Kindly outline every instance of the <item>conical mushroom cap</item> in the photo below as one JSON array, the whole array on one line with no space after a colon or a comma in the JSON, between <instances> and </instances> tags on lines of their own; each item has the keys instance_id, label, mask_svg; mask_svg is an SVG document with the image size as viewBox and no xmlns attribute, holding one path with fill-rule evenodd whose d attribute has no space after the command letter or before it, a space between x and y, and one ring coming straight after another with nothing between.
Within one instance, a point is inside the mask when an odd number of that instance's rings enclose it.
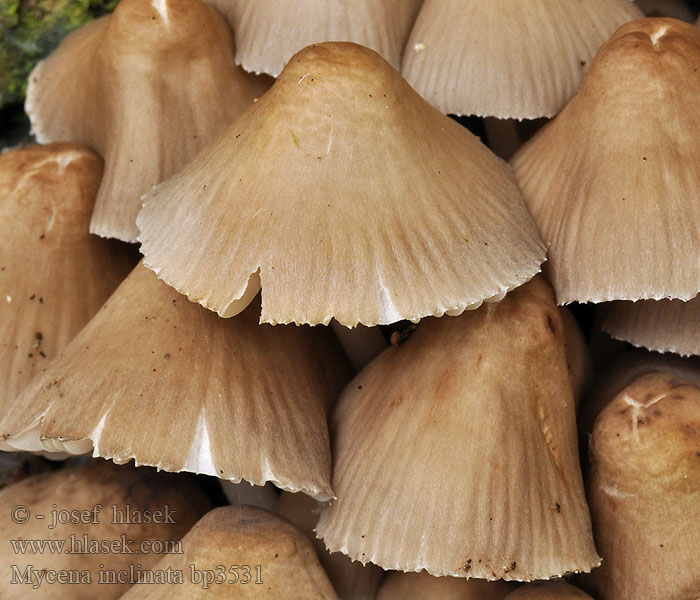
<instances>
[{"instance_id":1,"label":"conical mushroom cap","mask_svg":"<svg viewBox=\"0 0 700 600\"><path fill-rule=\"evenodd\" d=\"M292 4L285 0L205 0L215 7L229 20L237 36L236 62L247 71L278 76L289 59L297 52L310 44L329 41L348 41L360 44L376 51L395 68L399 67L404 46L422 0L318 0L296 0Z\"/></svg>"},{"instance_id":2,"label":"conical mushroom cap","mask_svg":"<svg viewBox=\"0 0 700 600\"><path fill-rule=\"evenodd\" d=\"M423 569L436 576L447 575L487 579L526 580L555 577L569 571L586 571L600 563L593 544L578 458L573 395L566 360L561 319L548 284L538 278L495 303L453 319L427 319L400 348L389 348L365 368L343 391L332 420L334 468L333 485L338 499L324 509L316 531L331 551L339 550L362 562L371 561L387 569L414 571Z\"/></svg>"},{"instance_id":3,"label":"conical mushroom cap","mask_svg":"<svg viewBox=\"0 0 700 600\"><path fill-rule=\"evenodd\" d=\"M162 570L170 569L184 571L183 583L168 585L146 584L133 586L122 598L126 600L190 600L226 598L277 600L334 600L338 599L319 562L311 542L286 520L276 515L254 507L219 507L205 515L182 540L184 553L167 555L154 568ZM193 582L189 572L192 564L198 571L211 570L216 573L219 565L223 565L228 583L233 581L237 572L237 583L210 584L207 589L200 583ZM238 565L237 571L231 571L229 565Z\"/></svg>"},{"instance_id":4,"label":"conical mushroom cap","mask_svg":"<svg viewBox=\"0 0 700 600\"><path fill-rule=\"evenodd\" d=\"M700 389L672 375L656 373L639 378L615 397L597 419L591 440L591 456L592 468L587 489L597 546L604 564L581 580L601 600L621 600L644 598L672 598L676 600L696 600L700 595L700 421Z\"/></svg>"},{"instance_id":5,"label":"conical mushroom cap","mask_svg":"<svg viewBox=\"0 0 700 600\"><path fill-rule=\"evenodd\" d=\"M98 195L89 231L102 236L134 241L137 234L135 219L140 207L139 196L175 172L196 154L222 128L241 113L267 86L266 82L245 73L235 65L233 36L223 18L199 0L122 0L111 15L90 23L70 35L48 59L39 63L30 75L25 109L32 122L32 131L40 142L67 140L87 144L105 158L105 173Z\"/></svg>"},{"instance_id":6,"label":"conical mushroom cap","mask_svg":"<svg viewBox=\"0 0 700 600\"><path fill-rule=\"evenodd\" d=\"M310 46L295 56L269 92L182 171L144 196L145 206L137 218L146 265L177 290L223 316L229 315L258 272L263 289L262 322L327 324L333 316L344 326L371 325L459 312L488 298L498 298L535 275L544 257L543 248L506 165L496 158L467 130L427 105L391 67L374 52L351 43L329 43Z\"/></svg>"},{"instance_id":7,"label":"conical mushroom cap","mask_svg":"<svg viewBox=\"0 0 700 600\"><path fill-rule=\"evenodd\" d=\"M466 580L453 577L434 577L424 571L419 573L392 572L386 575L375 600L404 600L408 598L415 600L502 600L514 586L502 581L494 581L488 582L475 579Z\"/></svg>"},{"instance_id":8,"label":"conical mushroom cap","mask_svg":"<svg viewBox=\"0 0 700 600\"><path fill-rule=\"evenodd\" d=\"M152 568L165 553L176 549L180 539L210 507L209 501L193 480L188 477L156 473L151 469L136 469L128 466L120 467L99 460L78 468L68 468L27 478L0 491L0 533L7 547L0 555L0 569L5 576L0 583L0 596L5 600L24 600L36 598L43 600L109 600L119 598L130 586L129 582L99 583L100 574L106 571L142 571ZM10 565L16 565L19 574L24 575L29 566L35 571L88 571L89 579L71 583L49 580L44 572L43 583L35 574L29 584L11 583L13 570ZM10 540L48 540L42 552L10 550ZM69 511L72 521L66 524L64 511ZM53 545L64 548L61 552L48 550ZM104 552L105 544L112 544L109 552ZM150 523L144 520L146 513L152 517Z\"/></svg>"},{"instance_id":9,"label":"conical mushroom cap","mask_svg":"<svg viewBox=\"0 0 700 600\"><path fill-rule=\"evenodd\" d=\"M404 50L402 72L410 84L429 102L444 113L528 119L554 116L575 93L593 57L599 48L621 24L644 16L629 0L498 0L425 0Z\"/></svg>"},{"instance_id":10,"label":"conical mushroom cap","mask_svg":"<svg viewBox=\"0 0 700 600\"><path fill-rule=\"evenodd\" d=\"M278 500L275 511L287 519L311 540L317 552L320 562L339 596L341 600L365 600L376 596L384 571L375 565L369 564L364 565L339 552L330 553L326 548L322 540L316 536L315 530L322 508L322 504L305 494L282 492Z\"/></svg>"},{"instance_id":11,"label":"conical mushroom cap","mask_svg":"<svg viewBox=\"0 0 700 600\"><path fill-rule=\"evenodd\" d=\"M80 330L127 274L132 264L125 254L108 242L88 235L88 225L102 171L101 160L85 147L64 143L45 146L34 146L0 155L0 418L7 407L33 378Z\"/></svg>"},{"instance_id":12,"label":"conical mushroom cap","mask_svg":"<svg viewBox=\"0 0 700 600\"><path fill-rule=\"evenodd\" d=\"M524 585L506 596L506 600L593 600L590 596L577 588L563 582L537 582Z\"/></svg>"},{"instance_id":13,"label":"conical mushroom cap","mask_svg":"<svg viewBox=\"0 0 700 600\"><path fill-rule=\"evenodd\" d=\"M613 337L630 343L635 346L662 352L672 352L683 356L700 355L700 296L686 302L679 300L650 300L634 302L614 302L604 307L605 312L601 327Z\"/></svg>"},{"instance_id":14,"label":"conical mushroom cap","mask_svg":"<svg viewBox=\"0 0 700 600\"><path fill-rule=\"evenodd\" d=\"M519 185L549 249L546 269L556 291L558 303L694 297L700 289L700 202L700 171L696 168L700 158L700 116L695 109L700 88L700 30L690 25L670 19L645 19L622 26L600 50L578 93L557 117L533 137L512 159Z\"/></svg>"},{"instance_id":15,"label":"conical mushroom cap","mask_svg":"<svg viewBox=\"0 0 700 600\"><path fill-rule=\"evenodd\" d=\"M140 264L58 359L52 362L18 399L0 425L4 448L82 453L92 450L94 455L124 463L129 460L173 472L188 471L262 485L268 480L285 489L304 492L325 499L331 497L330 476L331 461L325 412L345 381L349 370L329 331L309 328L258 326L255 305L234 320L224 320L192 303L161 282Z\"/></svg>"}]
</instances>

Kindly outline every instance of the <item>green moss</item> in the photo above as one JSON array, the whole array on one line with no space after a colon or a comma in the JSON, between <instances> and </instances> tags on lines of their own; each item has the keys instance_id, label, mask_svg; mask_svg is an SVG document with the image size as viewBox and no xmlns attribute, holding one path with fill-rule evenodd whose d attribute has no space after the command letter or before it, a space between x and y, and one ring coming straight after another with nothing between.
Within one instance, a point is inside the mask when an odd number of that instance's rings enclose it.
<instances>
[{"instance_id":1,"label":"green moss","mask_svg":"<svg viewBox=\"0 0 700 600\"><path fill-rule=\"evenodd\" d=\"M50 53L66 35L83 24L114 9L119 0L0 0L0 106L11 103L22 102L26 89L26 83L29 73L36 63Z\"/></svg>"}]
</instances>

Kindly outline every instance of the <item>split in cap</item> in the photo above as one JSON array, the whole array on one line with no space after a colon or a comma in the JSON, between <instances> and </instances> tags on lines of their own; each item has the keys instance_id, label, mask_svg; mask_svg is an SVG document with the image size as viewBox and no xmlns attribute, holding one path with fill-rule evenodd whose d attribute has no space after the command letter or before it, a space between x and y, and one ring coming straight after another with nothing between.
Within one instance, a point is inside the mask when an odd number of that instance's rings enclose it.
<instances>
[{"instance_id":1,"label":"split in cap","mask_svg":"<svg viewBox=\"0 0 700 600\"><path fill-rule=\"evenodd\" d=\"M339 600L320 564L311 542L286 520L276 515L254 507L219 507L205 515L182 540L183 554L171 554L163 558L153 569L163 571L170 569L184 572L183 581L179 583L135 585L123 596L122 600L171 600L228 599L232 598L270 600ZM206 572L221 573L219 565L224 565L225 583L208 582L190 577L191 569L195 569L205 576ZM239 566L234 571L228 566Z\"/></svg>"},{"instance_id":2,"label":"split in cap","mask_svg":"<svg viewBox=\"0 0 700 600\"><path fill-rule=\"evenodd\" d=\"M457 314L486 300L496 300L537 273L544 258L544 248L507 167L464 128L427 105L393 69L373 51L351 43L328 43L311 46L296 54L269 92L183 170L144 196L145 206L137 218L146 265L171 286L224 317L240 311L262 283L262 322L327 324L333 317L344 326L387 324L403 319L416 320L428 315Z\"/></svg>"},{"instance_id":3,"label":"split in cap","mask_svg":"<svg viewBox=\"0 0 700 600\"><path fill-rule=\"evenodd\" d=\"M613 337L630 343L635 346L662 352L670 352L684 356L693 355L700 355L700 296L686 302L679 300L646 300L635 302L613 302L602 306L604 313L601 327Z\"/></svg>"},{"instance_id":4,"label":"split in cap","mask_svg":"<svg viewBox=\"0 0 700 600\"><path fill-rule=\"evenodd\" d=\"M700 116L696 109L700 85L700 31L691 25L671 19L644 19L623 25L599 51L577 95L552 122L539 131L512 159L518 183L549 249L546 269L560 303L672 298L691 299L700 291L700 202L700 171L696 168L700 160Z\"/></svg>"},{"instance_id":5,"label":"split in cap","mask_svg":"<svg viewBox=\"0 0 700 600\"><path fill-rule=\"evenodd\" d=\"M600 563L594 548L578 459L573 392L566 362L562 323L550 287L538 277L500 301L454 319L426 319L402 346L389 348L362 371L344 390L332 418L334 468L333 484L337 499L325 507L316 530L331 551L341 551L364 563L370 561L387 569L414 571L424 569L433 575L488 579L527 580L555 577L571 571L587 571Z\"/></svg>"},{"instance_id":6,"label":"split in cap","mask_svg":"<svg viewBox=\"0 0 700 600\"><path fill-rule=\"evenodd\" d=\"M617 395L600 414L594 426L590 451L592 467L587 488L597 546L603 559L602 566L581 579L581 584L592 591L599 600L623 600L643 598L673 598L679 600L696 600L700 595L700 425L700 388L669 374L653 373L637 379Z\"/></svg>"},{"instance_id":7,"label":"split in cap","mask_svg":"<svg viewBox=\"0 0 700 600\"><path fill-rule=\"evenodd\" d=\"M373 49L387 60L394 68L398 69L405 42L422 0L300 0L291 3L286 0L207 0L209 4L216 7L230 22L237 36L236 62L247 71L278 76L289 59L297 52L310 44L331 41L351 41Z\"/></svg>"},{"instance_id":8,"label":"split in cap","mask_svg":"<svg viewBox=\"0 0 700 600\"><path fill-rule=\"evenodd\" d=\"M102 161L87 148L73 144L60 143L11 151L0 156L0 418L8 406L51 358L55 357L97 311L127 273L133 264L123 252L107 241L89 235L88 226L102 172Z\"/></svg>"},{"instance_id":9,"label":"split in cap","mask_svg":"<svg viewBox=\"0 0 700 600\"><path fill-rule=\"evenodd\" d=\"M401 71L410 84L429 102L444 113L527 119L554 116L575 93L593 57L603 42L623 23L643 17L642 13L628 0L490 0L425 0L405 48Z\"/></svg>"},{"instance_id":10,"label":"split in cap","mask_svg":"<svg viewBox=\"0 0 700 600\"><path fill-rule=\"evenodd\" d=\"M8 546L0 555L0 569L5 576L0 583L0 596L5 600L49 599L54 600L110 600L118 598L129 588L131 575L149 570L167 552L176 551L182 537L211 506L193 478L156 473L153 469L118 467L100 460L78 468L69 468L34 476L0 490L0 534ZM42 540L44 552L11 552L9 540L38 540ZM12 573L25 579L25 584L13 581Z\"/></svg>"},{"instance_id":11,"label":"split in cap","mask_svg":"<svg viewBox=\"0 0 700 600\"><path fill-rule=\"evenodd\" d=\"M3 449L89 453L121 463L134 459L136 463L174 472L187 471L262 485L269 480L279 487L327 499L333 495L330 485L331 460L326 419L328 408L350 373L330 331L322 328L258 326L256 305L233 320L222 319L192 303L161 282L140 264L58 359L49 364L17 400L0 425Z\"/></svg>"},{"instance_id":12,"label":"split in cap","mask_svg":"<svg viewBox=\"0 0 700 600\"><path fill-rule=\"evenodd\" d=\"M222 128L241 113L267 86L266 82L245 73L235 65L233 36L223 18L199 0L122 0L112 14L87 24L69 36L47 60L40 62L30 75L25 109L32 123L32 131L40 142L67 140L87 144L105 158L105 175L99 190L89 231L102 236L134 241L137 234L135 219L140 206L139 196L173 173L190 159Z\"/></svg>"}]
</instances>

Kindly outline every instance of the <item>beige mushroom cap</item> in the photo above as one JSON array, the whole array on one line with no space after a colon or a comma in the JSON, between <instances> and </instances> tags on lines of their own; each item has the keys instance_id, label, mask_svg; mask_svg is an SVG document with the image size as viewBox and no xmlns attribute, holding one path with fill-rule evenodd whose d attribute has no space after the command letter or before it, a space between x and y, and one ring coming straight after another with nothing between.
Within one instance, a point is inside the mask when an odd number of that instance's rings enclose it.
<instances>
[{"instance_id":1,"label":"beige mushroom cap","mask_svg":"<svg viewBox=\"0 0 700 600\"><path fill-rule=\"evenodd\" d=\"M60 143L43 146L34 146L0 155L0 418L4 415L9 405L50 360L58 354L95 313L133 265L125 253L108 242L89 235L88 226L102 172L101 160L87 148L73 144Z\"/></svg>"},{"instance_id":2,"label":"beige mushroom cap","mask_svg":"<svg viewBox=\"0 0 700 600\"><path fill-rule=\"evenodd\" d=\"M528 119L554 116L575 93L593 57L603 42L623 23L643 17L641 11L628 0L424 0L403 55L402 72L410 84L429 102L444 113Z\"/></svg>"},{"instance_id":3,"label":"beige mushroom cap","mask_svg":"<svg viewBox=\"0 0 700 600\"><path fill-rule=\"evenodd\" d=\"M88 453L122 463L134 459L136 463L171 471L188 471L262 485L268 480L280 487L326 499L333 496L330 481L331 460L326 414L349 375L349 369L330 331L320 328L258 326L256 304L233 320L225 320L189 301L156 278L152 272L140 264L60 356L49 364L16 401L0 424L2 449Z\"/></svg>"},{"instance_id":4,"label":"beige mushroom cap","mask_svg":"<svg viewBox=\"0 0 700 600\"><path fill-rule=\"evenodd\" d=\"M700 388L669 374L655 373L640 377L617 395L600 414L594 426L590 451L592 467L587 488L597 546L603 559L602 566L581 579L582 585L589 586L599 600L623 600L643 598L673 598L677 600L696 600L700 594L700 424Z\"/></svg>"},{"instance_id":5,"label":"beige mushroom cap","mask_svg":"<svg viewBox=\"0 0 700 600\"><path fill-rule=\"evenodd\" d=\"M512 159L517 181L548 248L547 272L560 303L672 298L691 299L700 291L700 202L700 171L695 167L700 161L700 117L695 109L700 91L700 31L691 25L671 19L644 19L622 26L600 50L577 94L553 121L540 130Z\"/></svg>"},{"instance_id":6,"label":"beige mushroom cap","mask_svg":"<svg viewBox=\"0 0 700 600\"><path fill-rule=\"evenodd\" d=\"M229 598L272 600L339 600L320 564L311 542L286 520L276 515L254 507L243 506L217 508L205 515L182 540L184 553L167 555L154 568L164 570L169 568L184 571L183 584L136 584L123 596L123 600L189 600ZM194 582L189 570L221 572L220 565L226 578L226 583L212 583L205 589L202 583ZM234 564L238 567L235 571L230 570Z\"/></svg>"},{"instance_id":7,"label":"beige mushroom cap","mask_svg":"<svg viewBox=\"0 0 700 600\"><path fill-rule=\"evenodd\" d=\"M293 4L286 0L205 0L215 7L228 19L237 35L237 45L236 62L247 71L278 76L289 59L298 51L311 44L329 41L351 41L373 49L395 68L399 68L404 45L422 0L304 0L294 0Z\"/></svg>"},{"instance_id":8,"label":"beige mushroom cap","mask_svg":"<svg viewBox=\"0 0 700 600\"><path fill-rule=\"evenodd\" d=\"M222 17L199 0L176 1L122 0L112 14L86 25L67 37L50 57L38 64L30 75L25 109L32 122L32 131L40 142L68 140L92 146L105 160L105 174L98 193L89 231L102 236L134 241L138 232L135 224L140 195L175 172L196 154L218 131L241 113L268 85L265 81L245 73L234 64L234 43L230 29Z\"/></svg>"},{"instance_id":9,"label":"beige mushroom cap","mask_svg":"<svg viewBox=\"0 0 700 600\"><path fill-rule=\"evenodd\" d=\"M546 579L573 571L587 571L600 563L593 542L579 465L573 393L566 361L562 323L550 287L539 277L500 301L453 319L426 319L403 345L385 350L346 387L333 414L331 432L334 459L333 486L337 499L325 507L316 530L331 551L341 551L362 562L372 561L386 569L413 571L424 569L432 575L514 580Z\"/></svg>"},{"instance_id":10,"label":"beige mushroom cap","mask_svg":"<svg viewBox=\"0 0 700 600\"><path fill-rule=\"evenodd\" d=\"M457 314L488 299L498 299L536 274L544 257L544 249L507 167L464 128L427 105L393 69L373 51L351 43L326 43L309 47L296 54L269 92L182 171L144 196L145 206L137 218L146 266L183 294L225 317L236 313L259 277L263 289L261 322L327 324L333 316L344 326L385 324L404 319L416 320L428 315Z\"/></svg>"},{"instance_id":11,"label":"beige mushroom cap","mask_svg":"<svg viewBox=\"0 0 700 600\"><path fill-rule=\"evenodd\" d=\"M153 469L121 467L99 460L78 468L68 468L31 477L0 490L0 534L6 546L0 557L0 571L5 575L0 582L0 596L5 600L24 600L36 598L43 600L109 600L118 598L130 587L129 583L100 584L100 574L109 571L142 571L153 567L164 553L177 548L177 542L210 507L208 500L192 478L155 473ZM36 571L89 571L89 582L75 583L50 582L45 572L43 583L33 587L37 582L36 575L32 583L12 584L12 565L16 565L20 574L25 574L30 566ZM49 540L51 544L62 545L63 552L52 552L45 548L43 552L12 552L10 540ZM63 524L64 511L68 511L71 522ZM151 522L138 521L147 514L151 514ZM103 544L116 543L105 553Z\"/></svg>"}]
</instances>

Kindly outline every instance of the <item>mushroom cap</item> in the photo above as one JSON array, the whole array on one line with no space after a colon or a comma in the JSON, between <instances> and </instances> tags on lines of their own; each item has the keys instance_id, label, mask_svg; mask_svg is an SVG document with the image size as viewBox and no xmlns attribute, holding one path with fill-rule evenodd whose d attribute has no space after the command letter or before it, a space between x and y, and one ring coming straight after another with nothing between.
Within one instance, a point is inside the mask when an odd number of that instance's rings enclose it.
<instances>
[{"instance_id":1,"label":"mushroom cap","mask_svg":"<svg viewBox=\"0 0 700 600\"><path fill-rule=\"evenodd\" d=\"M644 19L623 25L599 51L578 93L554 120L541 129L512 159L518 184L548 247L548 261L545 268L560 303L671 298L691 299L700 291L700 202L700 171L695 167L700 159L700 117L695 109L700 87L700 31L691 25L671 19Z\"/></svg>"},{"instance_id":2,"label":"mushroom cap","mask_svg":"<svg viewBox=\"0 0 700 600\"><path fill-rule=\"evenodd\" d=\"M524 119L554 116L575 93L594 55L604 41L623 23L644 17L630 0L489 0L425 0L404 50L402 72L410 84L430 103L444 113Z\"/></svg>"},{"instance_id":3,"label":"mushroom cap","mask_svg":"<svg viewBox=\"0 0 700 600\"><path fill-rule=\"evenodd\" d=\"M245 73L235 65L233 36L224 19L200 0L173 1L122 0L112 14L85 25L67 37L50 57L39 63L30 75L25 109L32 122L32 131L40 142L68 140L92 146L105 160L105 173L98 194L89 231L101 235L134 242L138 231L134 222L140 206L139 197L152 186L173 174L199 151L218 131L241 113L268 85L266 81Z\"/></svg>"},{"instance_id":4,"label":"mushroom cap","mask_svg":"<svg viewBox=\"0 0 700 600\"><path fill-rule=\"evenodd\" d=\"M206 0L227 18L237 35L236 63L248 71L278 76L290 58L301 49L311 44L329 41L348 41L360 44L376 51L395 68L399 68L404 45L421 4L422 0L320 0L295 0L292 4L286 0Z\"/></svg>"},{"instance_id":5,"label":"mushroom cap","mask_svg":"<svg viewBox=\"0 0 700 600\"><path fill-rule=\"evenodd\" d=\"M514 586L503 581L483 581L476 579L465 580L460 578L450 577L435 577L424 571L417 573L407 573L395 571L387 574L377 594L376 600L404 600L408 598L416 600L502 600Z\"/></svg>"},{"instance_id":6,"label":"mushroom cap","mask_svg":"<svg viewBox=\"0 0 700 600\"><path fill-rule=\"evenodd\" d=\"M669 374L653 373L639 378L617 395L600 414L594 426L590 450L592 467L587 488L597 546L603 559L602 566L580 580L602 600L634 598L672 598L680 600L695 600L700 592L700 566L697 559L700 554L700 388Z\"/></svg>"},{"instance_id":7,"label":"mushroom cap","mask_svg":"<svg viewBox=\"0 0 700 600\"><path fill-rule=\"evenodd\" d=\"M339 596L343 600L365 600L376 597L377 590L384 574L383 570L372 564L364 564L352 560L346 555L339 552L332 553L327 550L322 540L316 536L315 530L322 508L322 504L305 494L282 492L279 497L275 511L287 519L311 540L317 552L320 562Z\"/></svg>"},{"instance_id":8,"label":"mushroom cap","mask_svg":"<svg viewBox=\"0 0 700 600\"><path fill-rule=\"evenodd\" d=\"M60 143L11 151L0 155L0 418L9 405L51 358L57 355L80 330L127 274L132 264L126 254L108 242L88 235L88 225L102 171L102 161L87 148L73 144Z\"/></svg>"},{"instance_id":9,"label":"mushroom cap","mask_svg":"<svg viewBox=\"0 0 700 600\"><path fill-rule=\"evenodd\" d=\"M384 324L431 315L456 314L489 298L497 299L538 273L545 250L506 165L485 148L470 132L426 104L377 53L352 43L325 43L309 47L296 54L269 92L183 170L144 196L144 207L137 219L146 265L183 294L225 317L240 309L236 301L249 290L258 271L263 290L261 322L327 324L333 316L344 326Z\"/></svg>"},{"instance_id":10,"label":"mushroom cap","mask_svg":"<svg viewBox=\"0 0 700 600\"><path fill-rule=\"evenodd\" d=\"M389 348L365 368L344 390L332 418L331 435L334 459L333 486L338 498L325 507L316 530L331 551L339 550L362 562L372 561L386 569L413 571L424 569L432 575L514 580L550 578L567 572L588 570L600 563L593 544L578 458L573 392L566 360L561 318L548 285L538 277L500 301L453 319L426 319L402 346Z\"/></svg>"},{"instance_id":11,"label":"mushroom cap","mask_svg":"<svg viewBox=\"0 0 700 600\"><path fill-rule=\"evenodd\" d=\"M635 346L661 352L671 352L683 356L700 355L700 296L685 302L681 300L644 300L636 302L619 301L604 305L604 316L600 327L616 339L628 342Z\"/></svg>"},{"instance_id":12,"label":"mushroom cap","mask_svg":"<svg viewBox=\"0 0 700 600\"><path fill-rule=\"evenodd\" d=\"M331 460L326 413L351 372L330 332L320 328L258 326L256 304L233 320L222 319L192 303L161 282L140 264L68 347L27 388L0 423L3 449L89 453L121 463L134 459L136 463L174 472L187 471L262 485L269 480L281 488L304 492L325 500L333 495L330 485Z\"/></svg>"},{"instance_id":13,"label":"mushroom cap","mask_svg":"<svg viewBox=\"0 0 700 600\"><path fill-rule=\"evenodd\" d=\"M182 540L183 553L166 555L154 569L176 569L185 572L184 583L170 585L136 584L123 596L123 600L190 600L226 598L292 600L339 600L319 562L311 542L285 519L261 509L248 506L216 508L203 517ZM192 564L199 571L207 569L216 572L223 564L228 582L235 577L229 569L232 564L238 566L238 584L211 584L206 590L201 583L193 583L188 572Z\"/></svg>"},{"instance_id":14,"label":"mushroom cap","mask_svg":"<svg viewBox=\"0 0 700 600\"><path fill-rule=\"evenodd\" d=\"M536 582L527 584L519 588L506 596L506 600L593 600L590 596L584 592L564 582Z\"/></svg>"},{"instance_id":15,"label":"mushroom cap","mask_svg":"<svg viewBox=\"0 0 700 600\"><path fill-rule=\"evenodd\" d=\"M98 583L100 572L128 570L132 566L138 571L151 568L168 549L162 542L174 543L181 538L210 507L209 502L193 478L156 473L151 469L137 469L127 466L121 467L99 460L78 468L69 468L33 476L0 490L0 509L4 515L0 523L0 532L4 540L49 540L64 544L64 552L14 553L8 549L0 554L0 569L7 575L0 583L0 596L5 600L25 600L32 598L59 600L109 600L119 598L131 584L127 583L105 585ZM16 565L21 574L31 565L37 570L70 571L90 571L91 583L71 584L45 581L35 589L30 585L11 584L11 565ZM86 549L85 537L99 544L120 540L122 535L133 543L117 547L132 550L133 554L117 551L107 553L81 552L71 541L72 537ZM72 514L73 521L65 524L57 520L54 528L53 511L77 511L82 521ZM161 512L151 523L137 522L137 513L144 514ZM147 551L141 551L143 541L151 545ZM92 511L96 505L102 506L84 517L83 511ZM18 507L27 511L12 512ZM19 520L10 519L16 513ZM132 520L129 524L118 521Z\"/></svg>"}]
</instances>

